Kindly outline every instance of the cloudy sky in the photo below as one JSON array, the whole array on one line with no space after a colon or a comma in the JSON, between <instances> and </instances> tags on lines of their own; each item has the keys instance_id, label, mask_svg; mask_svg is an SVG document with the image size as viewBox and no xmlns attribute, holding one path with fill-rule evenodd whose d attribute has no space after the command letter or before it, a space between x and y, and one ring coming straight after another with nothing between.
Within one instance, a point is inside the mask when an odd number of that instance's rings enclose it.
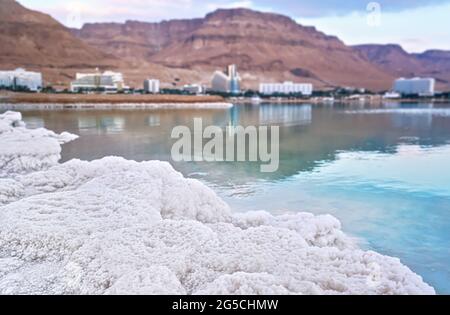
<instances>
[{"instance_id":1,"label":"cloudy sky","mask_svg":"<svg viewBox=\"0 0 450 315\"><path fill-rule=\"evenodd\" d=\"M19 0L24 6L48 13L67 26L78 27L87 22L122 22L127 20L160 21L165 19L202 17L207 13L218 8L246 7L252 9L289 15L303 25L312 25L330 35L337 35L348 44L375 43L400 43L407 51L418 52L433 48L450 50L450 0L380 0L372 2L365 0L271 0L245 0L239 1L215 0L211 1L199 0L69 0L65 1L55 0Z\"/></svg>"}]
</instances>

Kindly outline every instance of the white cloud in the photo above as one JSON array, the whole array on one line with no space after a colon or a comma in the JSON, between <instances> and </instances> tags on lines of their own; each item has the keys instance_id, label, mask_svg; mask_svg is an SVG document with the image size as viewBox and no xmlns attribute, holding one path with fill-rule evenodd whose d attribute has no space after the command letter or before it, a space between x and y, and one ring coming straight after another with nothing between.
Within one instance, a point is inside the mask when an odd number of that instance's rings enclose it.
<instances>
[{"instance_id":1,"label":"white cloud","mask_svg":"<svg viewBox=\"0 0 450 315\"><path fill-rule=\"evenodd\" d=\"M418 8L395 13L393 12L382 12L380 25L376 27L370 26L367 22L367 15L360 12L355 12L342 16L337 16L313 18L298 18L297 22L304 25L312 25L328 34L337 36L347 43L352 45L356 44L377 43L385 44L392 43L401 44L407 51L414 52L421 52L428 49L445 49L450 50L450 21L448 18L448 12L450 12L450 4L444 4L422 8Z\"/></svg>"}]
</instances>

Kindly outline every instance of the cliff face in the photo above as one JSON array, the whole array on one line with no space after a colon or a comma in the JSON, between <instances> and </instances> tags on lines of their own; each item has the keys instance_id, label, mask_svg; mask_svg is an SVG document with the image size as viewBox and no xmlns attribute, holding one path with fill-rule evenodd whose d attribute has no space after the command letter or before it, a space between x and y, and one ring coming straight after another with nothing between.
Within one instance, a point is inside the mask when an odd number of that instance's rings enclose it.
<instances>
[{"instance_id":1,"label":"cliff face","mask_svg":"<svg viewBox=\"0 0 450 315\"><path fill-rule=\"evenodd\" d=\"M199 19L183 20L166 21L159 23L150 23L134 21L128 21L124 24L114 23L85 24L81 30L72 29L73 34L82 39L89 44L98 48L104 51L125 59L147 59L153 54L157 53L171 43L183 39L188 34L198 28L202 21Z\"/></svg>"},{"instance_id":2,"label":"cliff face","mask_svg":"<svg viewBox=\"0 0 450 315\"><path fill-rule=\"evenodd\" d=\"M403 50L402 46L396 45L379 45L370 44L364 45L354 46L354 49L364 58L383 69L385 71L395 76L410 77L417 76L428 77L428 76L436 78L438 87L445 90L450 88L450 51L435 50L431 50L418 54L410 54Z\"/></svg>"},{"instance_id":3,"label":"cliff face","mask_svg":"<svg viewBox=\"0 0 450 315\"><path fill-rule=\"evenodd\" d=\"M18 65L53 66L70 67L83 65L94 66L98 66L110 64L115 65L114 57L100 51L81 40L73 36L70 31L48 15L38 12L26 9L17 2L12 0L1 0L0 5L0 23L1 29L0 36L2 45L0 45L0 61L2 64L9 63Z\"/></svg>"},{"instance_id":4,"label":"cliff face","mask_svg":"<svg viewBox=\"0 0 450 315\"><path fill-rule=\"evenodd\" d=\"M97 68L101 70L115 70L124 72L127 81L131 86L141 87L144 79L150 76L157 77L164 81L171 82L176 78L181 78L186 82L199 79L194 72L181 69L169 69L163 66L156 65L146 60L145 56L132 62L125 60L116 54L119 50L113 46L109 52L101 44L91 45L88 40L78 38L74 32L61 24L50 16L42 13L27 9L14 0L0 0L0 69L10 70L19 67L42 72L44 76L45 84L61 87L66 87L74 78L76 72L91 72ZM111 29L111 25L101 27L99 33L93 33L93 37L98 36L96 40L100 43L104 33L107 29ZM130 45L130 50L134 53L139 53L137 48ZM177 23L174 23L167 32L176 29ZM165 32L161 32L160 40L165 39ZM133 41L125 34L126 41ZM157 46L159 41L155 40L153 45ZM139 26L140 23L131 23L129 24Z\"/></svg>"},{"instance_id":5,"label":"cliff face","mask_svg":"<svg viewBox=\"0 0 450 315\"><path fill-rule=\"evenodd\" d=\"M210 77L205 74L234 62L238 65L246 82L254 87L260 81L288 80L307 81L320 86L331 86L338 85L364 87L375 89L383 89L390 86L392 77L376 67L338 39L319 32L314 28L301 26L291 19L281 15L257 12L245 9L217 10L202 19L169 21L158 23L128 22L124 24L89 24L80 29L72 32L91 45L122 58L135 62L140 61L148 61L172 68L180 68L188 70L195 70L202 74L203 81L207 82Z\"/></svg>"},{"instance_id":6,"label":"cliff face","mask_svg":"<svg viewBox=\"0 0 450 315\"><path fill-rule=\"evenodd\" d=\"M24 67L41 71L49 75L48 77L57 81L72 73L72 69L103 67L115 67L117 63L116 58L100 51L72 35L70 31L48 15L26 9L14 0L0 0L0 64L2 69L11 69L17 67Z\"/></svg>"}]
</instances>

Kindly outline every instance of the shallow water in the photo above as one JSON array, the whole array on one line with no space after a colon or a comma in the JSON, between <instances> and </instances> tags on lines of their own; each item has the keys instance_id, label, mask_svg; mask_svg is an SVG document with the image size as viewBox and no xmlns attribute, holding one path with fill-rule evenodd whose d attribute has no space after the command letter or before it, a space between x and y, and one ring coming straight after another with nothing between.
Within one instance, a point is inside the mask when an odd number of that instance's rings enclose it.
<instances>
[{"instance_id":1,"label":"shallow water","mask_svg":"<svg viewBox=\"0 0 450 315\"><path fill-rule=\"evenodd\" d=\"M267 210L273 213L282 213L288 211L306 211L318 214L329 213L340 219L346 232L361 239L363 247L401 258L402 262L419 274L441 294L450 294L450 104L393 104L375 108L360 106L337 106L281 105L237 106L232 109L214 110L60 111L24 111L24 117L29 127L45 127L57 132L68 131L81 135L80 139L63 147L63 161L75 158L90 160L109 155L115 155L138 161L156 159L171 161L170 152L174 140L170 138L172 127L179 125L192 125L194 117L202 117L205 125L280 125L280 168L275 174L260 173L259 163L171 163L186 176L198 178L214 189L237 211L256 210Z\"/></svg>"}]
</instances>

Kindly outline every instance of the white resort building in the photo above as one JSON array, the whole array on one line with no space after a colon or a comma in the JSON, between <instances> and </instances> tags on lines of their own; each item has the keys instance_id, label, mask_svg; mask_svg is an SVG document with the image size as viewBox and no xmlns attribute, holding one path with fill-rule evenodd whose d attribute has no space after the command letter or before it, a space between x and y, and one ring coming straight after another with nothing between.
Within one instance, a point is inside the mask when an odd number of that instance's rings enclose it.
<instances>
[{"instance_id":1,"label":"white resort building","mask_svg":"<svg viewBox=\"0 0 450 315\"><path fill-rule=\"evenodd\" d=\"M123 91L129 89L129 87L125 86L123 77L122 73L113 72L109 71L106 71L103 73L98 72L94 73L76 73L76 80L71 83L71 92L90 91L102 91L108 93L115 93L119 91Z\"/></svg>"},{"instance_id":2,"label":"white resort building","mask_svg":"<svg viewBox=\"0 0 450 315\"><path fill-rule=\"evenodd\" d=\"M260 94L266 95L281 94L285 95L294 94L301 94L305 96L309 96L312 95L313 89L313 85L308 83L302 84L295 83L291 82L286 82L282 83L261 83L259 90Z\"/></svg>"},{"instance_id":3,"label":"white resort building","mask_svg":"<svg viewBox=\"0 0 450 315\"><path fill-rule=\"evenodd\" d=\"M42 89L43 83L42 74L38 72L31 72L21 68L11 71L0 71L0 88L5 88L9 89L18 90L22 89L31 91L36 92Z\"/></svg>"},{"instance_id":4,"label":"white resort building","mask_svg":"<svg viewBox=\"0 0 450 315\"><path fill-rule=\"evenodd\" d=\"M157 94L160 92L160 81L156 79L148 79L144 81L144 90L146 93Z\"/></svg>"},{"instance_id":5,"label":"white resort building","mask_svg":"<svg viewBox=\"0 0 450 315\"><path fill-rule=\"evenodd\" d=\"M215 92L230 93L235 94L239 94L241 90L240 86L241 84L241 79L237 71L236 65L229 65L227 69L226 73L219 71L215 72L212 79L211 90Z\"/></svg>"},{"instance_id":6,"label":"white resort building","mask_svg":"<svg viewBox=\"0 0 450 315\"><path fill-rule=\"evenodd\" d=\"M408 79L402 78L398 79L394 82L393 91L402 95L410 95L429 96L433 96L435 91L435 78L422 78L416 77L418 78L414 78Z\"/></svg>"},{"instance_id":7,"label":"white resort building","mask_svg":"<svg viewBox=\"0 0 450 315\"><path fill-rule=\"evenodd\" d=\"M188 93L191 94L196 94L194 95L202 94L204 91L205 90L203 86L198 84L191 84L189 85L184 85L183 87L183 91Z\"/></svg>"}]
</instances>

